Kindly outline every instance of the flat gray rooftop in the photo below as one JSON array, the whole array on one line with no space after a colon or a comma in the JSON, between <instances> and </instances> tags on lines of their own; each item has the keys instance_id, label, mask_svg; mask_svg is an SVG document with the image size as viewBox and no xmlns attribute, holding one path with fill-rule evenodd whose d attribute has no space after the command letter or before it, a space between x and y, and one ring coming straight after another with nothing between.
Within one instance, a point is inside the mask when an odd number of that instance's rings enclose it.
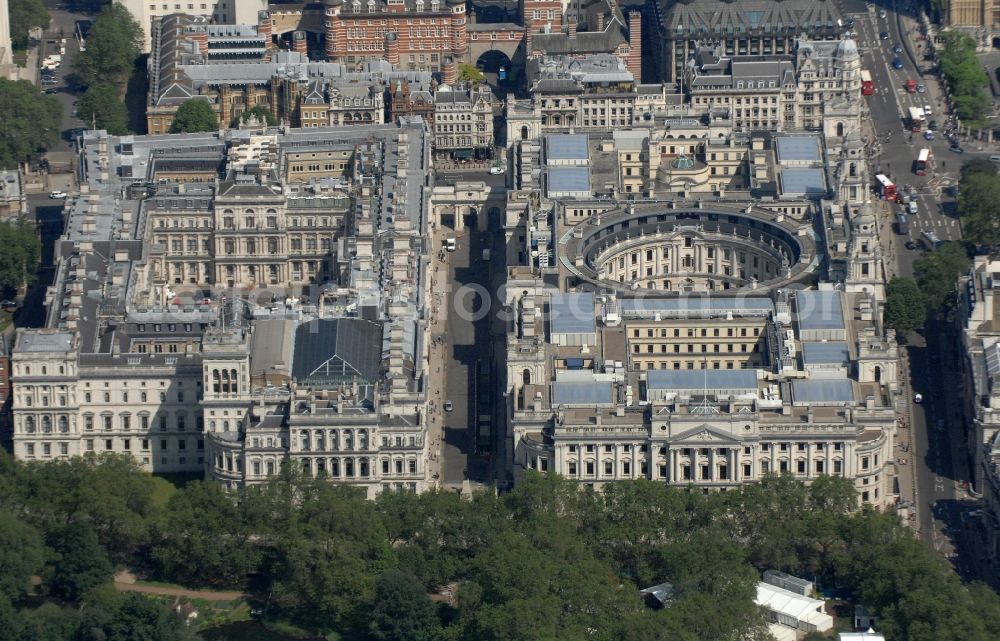
<instances>
[{"instance_id":1,"label":"flat gray rooftop","mask_svg":"<svg viewBox=\"0 0 1000 641\"><path fill-rule=\"evenodd\" d=\"M562 405L577 405L586 406L609 405L613 404L612 384L608 382L598 381L581 382L575 381L557 381L552 383L551 405L555 406Z\"/></svg>"},{"instance_id":2,"label":"flat gray rooftop","mask_svg":"<svg viewBox=\"0 0 1000 641\"><path fill-rule=\"evenodd\" d=\"M590 182L589 169L586 167L549 167L547 171L548 175L547 187L550 194L572 192L580 193L585 192L590 193Z\"/></svg>"},{"instance_id":3,"label":"flat gray rooftop","mask_svg":"<svg viewBox=\"0 0 1000 641\"><path fill-rule=\"evenodd\" d=\"M757 371L750 369L729 370L699 369L697 370L650 370L647 375L647 385L648 389L687 390L695 390L706 389L710 392L717 390L757 390L758 386Z\"/></svg>"},{"instance_id":4,"label":"flat gray rooftop","mask_svg":"<svg viewBox=\"0 0 1000 641\"><path fill-rule=\"evenodd\" d=\"M818 168L796 167L794 168L783 168L780 172L781 195L821 197L827 193L823 169Z\"/></svg>"},{"instance_id":5,"label":"flat gray rooftop","mask_svg":"<svg viewBox=\"0 0 1000 641\"><path fill-rule=\"evenodd\" d=\"M849 365L850 359L848 345L843 342L804 342L801 344L803 351L803 362L807 365Z\"/></svg>"},{"instance_id":6,"label":"flat gray rooftop","mask_svg":"<svg viewBox=\"0 0 1000 641\"><path fill-rule=\"evenodd\" d=\"M589 157L588 144L588 136L585 134L554 134L546 137L546 160L587 160Z\"/></svg>"},{"instance_id":7,"label":"flat gray rooftop","mask_svg":"<svg viewBox=\"0 0 1000 641\"><path fill-rule=\"evenodd\" d=\"M56 351L69 351L73 343L73 334L68 332L56 332L52 333L27 333L20 335L16 347L16 351L24 353L53 352Z\"/></svg>"},{"instance_id":8,"label":"flat gray rooftop","mask_svg":"<svg viewBox=\"0 0 1000 641\"><path fill-rule=\"evenodd\" d=\"M596 321L594 295L589 293L554 293L551 298L549 313L551 334L567 334L596 333Z\"/></svg>"},{"instance_id":9,"label":"flat gray rooftop","mask_svg":"<svg viewBox=\"0 0 1000 641\"><path fill-rule=\"evenodd\" d=\"M819 291L809 290L797 291L795 296L797 319L800 330L838 330L846 328L841 299L841 292L834 290Z\"/></svg>"},{"instance_id":10,"label":"flat gray rooftop","mask_svg":"<svg viewBox=\"0 0 1000 641\"><path fill-rule=\"evenodd\" d=\"M809 161L818 162L821 160L821 152L818 138L814 136L776 136L776 143L778 162L805 162Z\"/></svg>"},{"instance_id":11,"label":"flat gray rooftop","mask_svg":"<svg viewBox=\"0 0 1000 641\"><path fill-rule=\"evenodd\" d=\"M684 296L677 298L623 298L618 300L623 316L640 316L646 313L659 313L668 315L695 316L699 314L712 315L731 312L735 315L768 315L773 313L774 307L771 299L763 297L720 297L698 296Z\"/></svg>"},{"instance_id":12,"label":"flat gray rooftop","mask_svg":"<svg viewBox=\"0 0 1000 641\"><path fill-rule=\"evenodd\" d=\"M793 405L837 405L853 403L855 399L853 385L849 379L801 379L792 381Z\"/></svg>"}]
</instances>

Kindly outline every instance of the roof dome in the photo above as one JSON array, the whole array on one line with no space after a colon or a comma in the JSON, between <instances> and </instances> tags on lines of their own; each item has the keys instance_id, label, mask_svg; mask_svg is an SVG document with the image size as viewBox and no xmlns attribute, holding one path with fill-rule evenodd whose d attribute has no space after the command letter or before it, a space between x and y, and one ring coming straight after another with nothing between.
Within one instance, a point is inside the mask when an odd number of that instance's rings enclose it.
<instances>
[{"instance_id":1,"label":"roof dome","mask_svg":"<svg viewBox=\"0 0 1000 641\"><path fill-rule=\"evenodd\" d=\"M856 42L852 39L847 38L841 41L837 49L837 54L839 58L851 57L855 57L859 56L859 51Z\"/></svg>"}]
</instances>

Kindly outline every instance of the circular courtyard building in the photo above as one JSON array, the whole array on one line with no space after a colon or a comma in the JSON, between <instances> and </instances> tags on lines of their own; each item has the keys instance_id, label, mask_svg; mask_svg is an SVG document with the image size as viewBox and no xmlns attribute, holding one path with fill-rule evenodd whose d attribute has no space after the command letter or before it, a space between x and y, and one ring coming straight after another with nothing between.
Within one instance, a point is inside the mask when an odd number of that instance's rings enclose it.
<instances>
[{"instance_id":1,"label":"circular courtyard building","mask_svg":"<svg viewBox=\"0 0 1000 641\"><path fill-rule=\"evenodd\" d=\"M596 214L568 229L561 230L558 244L559 262L570 287L593 287L625 292L666 293L736 290L767 290L809 280L819 266L816 248L816 238L808 208L793 215L751 206L742 208L732 204L677 201L628 207Z\"/></svg>"}]
</instances>

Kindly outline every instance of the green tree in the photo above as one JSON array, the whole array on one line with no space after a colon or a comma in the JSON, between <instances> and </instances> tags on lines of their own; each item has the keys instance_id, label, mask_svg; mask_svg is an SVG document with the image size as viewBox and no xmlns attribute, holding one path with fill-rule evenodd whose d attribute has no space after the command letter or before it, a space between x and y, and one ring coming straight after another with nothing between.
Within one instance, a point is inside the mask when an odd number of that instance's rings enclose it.
<instances>
[{"instance_id":1,"label":"green tree","mask_svg":"<svg viewBox=\"0 0 1000 641\"><path fill-rule=\"evenodd\" d=\"M35 272L41 257L41 243L33 226L23 218L15 221L0 222L0 247L4 248L0 255L0 288L15 288L31 282L34 278Z\"/></svg>"},{"instance_id":2,"label":"green tree","mask_svg":"<svg viewBox=\"0 0 1000 641\"><path fill-rule=\"evenodd\" d=\"M28 44L28 31L35 27L47 28L50 22L50 17L44 5L42 0L10 0L8 7L9 13L10 35L13 47L17 49L25 49Z\"/></svg>"},{"instance_id":3,"label":"green tree","mask_svg":"<svg viewBox=\"0 0 1000 641\"><path fill-rule=\"evenodd\" d=\"M970 172L961 183L961 192L959 198L959 210L962 216L963 236L979 245L994 247L1000 245L1000 208L996 207L1000 199L1000 177L995 174Z\"/></svg>"},{"instance_id":4,"label":"green tree","mask_svg":"<svg viewBox=\"0 0 1000 641\"><path fill-rule=\"evenodd\" d=\"M175 114L171 129L171 133L215 131L219 128L218 120L210 104L207 100L199 98L193 98L186 101L180 106Z\"/></svg>"},{"instance_id":5,"label":"green tree","mask_svg":"<svg viewBox=\"0 0 1000 641\"><path fill-rule=\"evenodd\" d=\"M0 593L0 641L24 641L23 632L22 628L23 624L22 618L19 613L14 607L6 594Z\"/></svg>"},{"instance_id":6,"label":"green tree","mask_svg":"<svg viewBox=\"0 0 1000 641\"><path fill-rule=\"evenodd\" d=\"M997 176L997 165L991 161L985 158L972 158L962 163L960 174L960 185L964 183L972 176L978 174L985 174L991 176Z\"/></svg>"},{"instance_id":7,"label":"green tree","mask_svg":"<svg viewBox=\"0 0 1000 641\"><path fill-rule=\"evenodd\" d=\"M935 251L927 253L916 260L914 264L914 272L916 281L930 308L936 310L942 310L948 302L951 294L955 291L958 277L967 271L971 261L962 244L958 242L945 242Z\"/></svg>"},{"instance_id":8,"label":"green tree","mask_svg":"<svg viewBox=\"0 0 1000 641\"><path fill-rule=\"evenodd\" d=\"M196 633L171 610L168 604L156 601L144 595L132 592L119 595L101 591L98 596L89 594L80 610L78 630L75 638L86 641L194 641L198 639Z\"/></svg>"},{"instance_id":9,"label":"green tree","mask_svg":"<svg viewBox=\"0 0 1000 641\"><path fill-rule=\"evenodd\" d=\"M922 326L926 317L927 305L922 293L914 280L910 278L895 276L888 283L886 291L886 300L884 314L885 326L896 330L897 336L901 338L910 332Z\"/></svg>"},{"instance_id":10,"label":"green tree","mask_svg":"<svg viewBox=\"0 0 1000 641\"><path fill-rule=\"evenodd\" d=\"M428 596L425 588L418 578L411 573L390 569L380 574L376 586L376 601L372 613L371 636L377 641L431 641L437 638L440 625L435 606Z\"/></svg>"},{"instance_id":11,"label":"green tree","mask_svg":"<svg viewBox=\"0 0 1000 641\"><path fill-rule=\"evenodd\" d=\"M48 542L56 554L52 567L46 578L49 592L58 597L75 602L79 600L87 591L95 586L112 581L114 569L104 550L101 546L93 529L82 524L73 524L52 532Z\"/></svg>"},{"instance_id":12,"label":"green tree","mask_svg":"<svg viewBox=\"0 0 1000 641\"><path fill-rule=\"evenodd\" d=\"M140 53L143 40L142 29L125 6L118 3L110 3L99 14L93 24L87 39L86 51L79 54L74 60L75 68L83 84L89 85L101 82L110 82L118 86L124 86L133 70L135 60Z\"/></svg>"},{"instance_id":13,"label":"green tree","mask_svg":"<svg viewBox=\"0 0 1000 641\"><path fill-rule=\"evenodd\" d=\"M211 585L238 586L248 572L255 570L259 559L259 547L250 543L251 533L246 525L246 519L233 496L225 492L216 481L190 483L170 498L161 522L157 528L159 534L153 549L153 557L165 579L187 585Z\"/></svg>"},{"instance_id":14,"label":"green tree","mask_svg":"<svg viewBox=\"0 0 1000 641\"><path fill-rule=\"evenodd\" d=\"M27 609L20 611L23 619L23 629L20 641L65 641L73 638L77 628L77 613L73 609L61 607L53 603L48 602L35 609Z\"/></svg>"},{"instance_id":15,"label":"green tree","mask_svg":"<svg viewBox=\"0 0 1000 641\"><path fill-rule=\"evenodd\" d=\"M40 571L44 564L45 552L39 532L13 515L0 511L0 538L4 543L0 550L0 593L10 601L18 601L28 590L30 577Z\"/></svg>"},{"instance_id":16,"label":"green tree","mask_svg":"<svg viewBox=\"0 0 1000 641\"><path fill-rule=\"evenodd\" d=\"M38 89L31 83L23 80L15 81L0 78L0 168L13 169L17 168L18 163L23 162L58 140L62 111L61 107L55 97L39 93Z\"/></svg>"},{"instance_id":17,"label":"green tree","mask_svg":"<svg viewBox=\"0 0 1000 641\"><path fill-rule=\"evenodd\" d=\"M119 96L118 88L110 82L102 81L89 86L84 94L80 99L77 106L79 118L89 124L93 123L97 129L106 129L110 135L122 135L128 133L128 114L126 106Z\"/></svg>"},{"instance_id":18,"label":"green tree","mask_svg":"<svg viewBox=\"0 0 1000 641\"><path fill-rule=\"evenodd\" d=\"M478 84L486 81L486 76L474 65L466 63L458 64L458 70L457 79L459 83L467 83Z\"/></svg>"},{"instance_id":19,"label":"green tree","mask_svg":"<svg viewBox=\"0 0 1000 641\"><path fill-rule=\"evenodd\" d=\"M258 122L262 122L268 126L273 126L277 125L277 120L270 109L263 105L257 105L251 109L243 112L238 116L233 118L231 125L233 127L238 127L242 125L246 125L252 118L256 118Z\"/></svg>"},{"instance_id":20,"label":"green tree","mask_svg":"<svg viewBox=\"0 0 1000 641\"><path fill-rule=\"evenodd\" d=\"M938 50L940 70L951 90L956 112L959 118L966 121L981 121L987 114L992 103L986 93L989 81L976 55L975 41L969 35L955 31L945 31L941 33L942 45Z\"/></svg>"}]
</instances>

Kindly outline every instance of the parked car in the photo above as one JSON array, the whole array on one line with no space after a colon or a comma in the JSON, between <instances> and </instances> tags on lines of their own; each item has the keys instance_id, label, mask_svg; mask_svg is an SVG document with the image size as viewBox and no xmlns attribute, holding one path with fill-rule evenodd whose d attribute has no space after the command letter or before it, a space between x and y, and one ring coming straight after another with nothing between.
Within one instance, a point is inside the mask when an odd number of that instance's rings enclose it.
<instances>
[{"instance_id":1,"label":"parked car","mask_svg":"<svg viewBox=\"0 0 1000 641\"><path fill-rule=\"evenodd\" d=\"M930 120L928 124L928 129L932 131L934 131L938 130L939 126L939 125L938 121L934 120Z\"/></svg>"},{"instance_id":2,"label":"parked car","mask_svg":"<svg viewBox=\"0 0 1000 641\"><path fill-rule=\"evenodd\" d=\"M900 45L896 45L894 48L894 53L898 54L902 54L903 52L903 50L901 46Z\"/></svg>"},{"instance_id":3,"label":"parked car","mask_svg":"<svg viewBox=\"0 0 1000 641\"><path fill-rule=\"evenodd\" d=\"M924 136L925 140L932 141L934 140L935 136L933 131L929 130L924 132Z\"/></svg>"},{"instance_id":4,"label":"parked car","mask_svg":"<svg viewBox=\"0 0 1000 641\"><path fill-rule=\"evenodd\" d=\"M12 300L5 300L0 303L0 309L9 312L14 312L17 308L17 303Z\"/></svg>"},{"instance_id":5,"label":"parked car","mask_svg":"<svg viewBox=\"0 0 1000 641\"><path fill-rule=\"evenodd\" d=\"M953 145L949 147L949 151L953 152L954 153L960 154L964 153L964 149L961 147L957 145Z\"/></svg>"},{"instance_id":6,"label":"parked car","mask_svg":"<svg viewBox=\"0 0 1000 641\"><path fill-rule=\"evenodd\" d=\"M884 31L879 34L880 39L882 40L886 40L890 37L889 36L888 32Z\"/></svg>"},{"instance_id":7,"label":"parked car","mask_svg":"<svg viewBox=\"0 0 1000 641\"><path fill-rule=\"evenodd\" d=\"M914 402L918 404L922 402L923 398L922 394L918 393L917 392L914 396Z\"/></svg>"},{"instance_id":8,"label":"parked car","mask_svg":"<svg viewBox=\"0 0 1000 641\"><path fill-rule=\"evenodd\" d=\"M915 250L917 247L916 243L912 240L907 240L904 244L905 248L909 250Z\"/></svg>"},{"instance_id":9,"label":"parked car","mask_svg":"<svg viewBox=\"0 0 1000 641\"><path fill-rule=\"evenodd\" d=\"M503 174L505 172L505 168L499 165L495 165L490 167L490 174L497 175Z\"/></svg>"},{"instance_id":10,"label":"parked car","mask_svg":"<svg viewBox=\"0 0 1000 641\"><path fill-rule=\"evenodd\" d=\"M67 194L65 191L57 190L58 191L53 191L49 193L49 199L63 199L67 198Z\"/></svg>"},{"instance_id":11,"label":"parked car","mask_svg":"<svg viewBox=\"0 0 1000 641\"><path fill-rule=\"evenodd\" d=\"M884 10L879 10L879 12L878 14L880 19L886 19L887 15L886 11Z\"/></svg>"},{"instance_id":12,"label":"parked car","mask_svg":"<svg viewBox=\"0 0 1000 641\"><path fill-rule=\"evenodd\" d=\"M903 64L900 58L897 57L893 59L892 64L893 68L899 70L903 68Z\"/></svg>"},{"instance_id":13,"label":"parked car","mask_svg":"<svg viewBox=\"0 0 1000 641\"><path fill-rule=\"evenodd\" d=\"M450 400L446 400L444 404L444 411L449 412L453 411L453 402Z\"/></svg>"}]
</instances>

